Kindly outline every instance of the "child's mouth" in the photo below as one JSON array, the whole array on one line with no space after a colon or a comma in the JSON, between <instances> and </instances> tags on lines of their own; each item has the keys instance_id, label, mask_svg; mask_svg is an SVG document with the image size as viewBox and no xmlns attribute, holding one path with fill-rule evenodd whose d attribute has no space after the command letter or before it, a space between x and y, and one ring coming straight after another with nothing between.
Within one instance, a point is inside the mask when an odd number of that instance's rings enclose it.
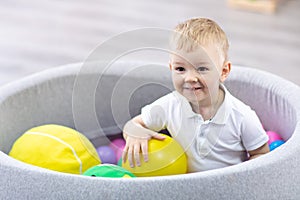
<instances>
[{"instance_id":1,"label":"child's mouth","mask_svg":"<svg viewBox=\"0 0 300 200\"><path fill-rule=\"evenodd\" d=\"M184 87L184 89L192 91L194 91L200 90L204 87Z\"/></svg>"}]
</instances>

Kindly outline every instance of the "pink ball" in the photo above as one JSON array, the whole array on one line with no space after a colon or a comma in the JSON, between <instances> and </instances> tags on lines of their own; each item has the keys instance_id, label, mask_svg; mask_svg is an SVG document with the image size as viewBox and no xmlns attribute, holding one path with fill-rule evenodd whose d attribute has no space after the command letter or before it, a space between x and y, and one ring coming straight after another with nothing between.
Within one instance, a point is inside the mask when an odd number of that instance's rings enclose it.
<instances>
[{"instance_id":1,"label":"pink ball","mask_svg":"<svg viewBox=\"0 0 300 200\"><path fill-rule=\"evenodd\" d=\"M114 151L111 147L107 146L101 146L97 148L97 151L102 163L117 164L118 160L116 157L116 155Z\"/></svg>"},{"instance_id":2,"label":"pink ball","mask_svg":"<svg viewBox=\"0 0 300 200\"><path fill-rule=\"evenodd\" d=\"M113 149L116 155L117 160L119 160L122 155L122 153L126 143L124 139L120 138L116 138L118 139L114 139L109 146Z\"/></svg>"},{"instance_id":3,"label":"pink ball","mask_svg":"<svg viewBox=\"0 0 300 200\"><path fill-rule=\"evenodd\" d=\"M268 131L266 132L269 138L268 144L270 145L271 143L277 140L283 140L279 134L275 132L272 131Z\"/></svg>"}]
</instances>

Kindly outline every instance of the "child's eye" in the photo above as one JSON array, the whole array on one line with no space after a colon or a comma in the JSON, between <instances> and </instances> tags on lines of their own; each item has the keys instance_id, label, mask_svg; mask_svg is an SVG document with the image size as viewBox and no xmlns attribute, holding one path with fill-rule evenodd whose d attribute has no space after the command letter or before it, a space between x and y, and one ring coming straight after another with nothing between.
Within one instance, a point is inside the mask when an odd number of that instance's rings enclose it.
<instances>
[{"instance_id":1,"label":"child's eye","mask_svg":"<svg viewBox=\"0 0 300 200\"><path fill-rule=\"evenodd\" d=\"M185 71L185 68L183 67L176 67L175 70L181 72Z\"/></svg>"},{"instance_id":2,"label":"child's eye","mask_svg":"<svg viewBox=\"0 0 300 200\"><path fill-rule=\"evenodd\" d=\"M202 72L210 70L206 67L198 67L197 70L198 71Z\"/></svg>"}]
</instances>

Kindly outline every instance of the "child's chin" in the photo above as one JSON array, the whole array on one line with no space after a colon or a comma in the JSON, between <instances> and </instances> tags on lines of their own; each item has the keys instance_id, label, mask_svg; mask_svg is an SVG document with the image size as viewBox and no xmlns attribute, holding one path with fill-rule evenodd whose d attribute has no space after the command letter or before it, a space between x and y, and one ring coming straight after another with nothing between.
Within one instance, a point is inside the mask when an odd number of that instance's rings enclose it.
<instances>
[{"instance_id":1,"label":"child's chin","mask_svg":"<svg viewBox=\"0 0 300 200\"><path fill-rule=\"evenodd\" d=\"M186 90L184 91L183 92L183 96L184 96L188 99L195 99L193 100L201 99L203 95L202 91L200 90Z\"/></svg>"},{"instance_id":2,"label":"child's chin","mask_svg":"<svg viewBox=\"0 0 300 200\"><path fill-rule=\"evenodd\" d=\"M201 96L200 96L193 94L184 94L183 96L191 103L196 103L200 101L202 99Z\"/></svg>"}]
</instances>

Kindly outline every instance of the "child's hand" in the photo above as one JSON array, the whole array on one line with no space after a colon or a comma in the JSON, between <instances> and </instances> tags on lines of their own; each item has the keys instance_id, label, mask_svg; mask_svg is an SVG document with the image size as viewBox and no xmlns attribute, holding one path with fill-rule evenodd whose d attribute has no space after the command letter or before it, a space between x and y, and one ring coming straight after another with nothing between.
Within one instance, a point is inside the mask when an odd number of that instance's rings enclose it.
<instances>
[{"instance_id":1,"label":"child's hand","mask_svg":"<svg viewBox=\"0 0 300 200\"><path fill-rule=\"evenodd\" d=\"M140 138L129 136L127 134L126 140L126 144L123 151L122 158L123 162L125 163L127 159L131 167L134 167L134 159L137 166L140 166L140 153L141 151L145 162L148 162L148 139L146 138Z\"/></svg>"},{"instance_id":2,"label":"child's hand","mask_svg":"<svg viewBox=\"0 0 300 200\"><path fill-rule=\"evenodd\" d=\"M142 153L144 161L147 162L148 162L148 140L151 139L151 136L146 138L147 137L143 137L129 136L131 135L124 134L124 136L126 140L126 144L123 151L122 159L124 163L125 163L127 159L131 167L135 167L134 163L138 166L140 166L141 161L140 158L140 153ZM165 139L165 137L157 133L155 134L153 134L152 137L156 139L163 140Z\"/></svg>"},{"instance_id":3,"label":"child's hand","mask_svg":"<svg viewBox=\"0 0 300 200\"><path fill-rule=\"evenodd\" d=\"M134 118L126 123L124 127L123 134L124 137L126 141L126 144L123 151L122 159L125 164L127 158L131 167L134 167L134 160L136 164L136 165L140 167L140 153L142 153L144 161L148 163L148 140L152 138L154 138L159 140L163 140L166 138L162 135L159 135L158 133L151 130L147 128L142 119L140 115L139 115Z\"/></svg>"}]
</instances>

